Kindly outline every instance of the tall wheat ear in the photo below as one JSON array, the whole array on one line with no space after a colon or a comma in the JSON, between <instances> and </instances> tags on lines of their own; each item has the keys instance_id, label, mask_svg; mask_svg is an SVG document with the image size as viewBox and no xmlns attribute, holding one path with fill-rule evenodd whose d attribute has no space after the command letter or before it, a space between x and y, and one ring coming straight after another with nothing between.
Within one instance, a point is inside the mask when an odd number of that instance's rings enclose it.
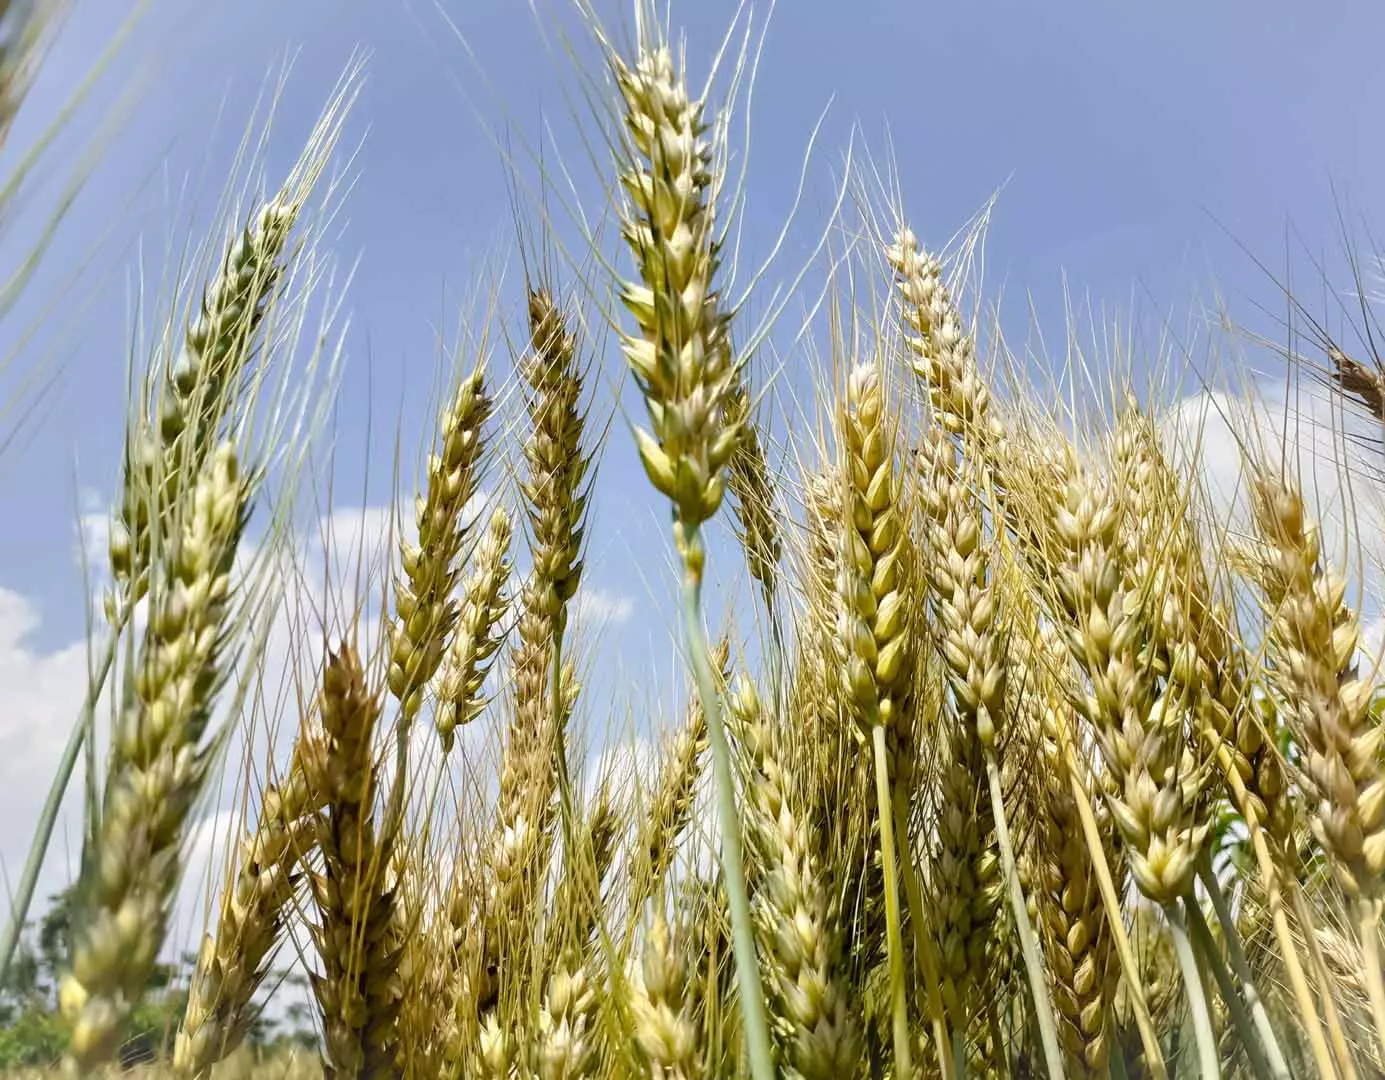
<instances>
[{"instance_id":1,"label":"tall wheat ear","mask_svg":"<svg viewBox=\"0 0 1385 1080\"><path fill-rule=\"evenodd\" d=\"M1231 607L1214 594L1194 516L1196 489L1191 480L1178 475L1165 457L1154 422L1131 397L1127 399L1116 424L1114 457L1130 499L1123 539L1126 560L1143 589L1149 663L1165 680L1164 694L1185 703L1190 733L1207 762L1204 767L1219 777L1246 826L1278 923L1285 966L1318 1069L1330 1070L1332 1060L1280 901L1281 879L1268 843L1287 828L1286 780L1276 747L1270 742L1253 705L1247 658L1231 630ZM1276 1077L1288 1077L1289 1064L1242 947L1230 906L1206 857L1200 861L1198 875L1213 904L1240 987L1227 1005L1239 1028L1249 1019L1254 1029L1239 1031L1243 1042L1263 1048L1262 1065ZM1191 919L1201 921L1201 908L1188 907ZM1210 804L1216 791L1209 786L1203 800ZM1237 1006L1242 996L1248 1005L1248 1017ZM1219 955L1208 960L1214 967L1220 963Z\"/></svg>"},{"instance_id":2,"label":"tall wheat ear","mask_svg":"<svg viewBox=\"0 0 1385 1080\"><path fill-rule=\"evenodd\" d=\"M1028 515L1045 530L1029 560L1037 588L1062 631L1071 657L1090 684L1074 694L1073 703L1101 753L1104 793L1136 886L1165 912L1184 978L1202 1069L1218 1072L1216 1043L1198 966L1185 926L1183 903L1192 898L1192 884L1210 832L1203 789L1209 774L1194 754L1188 736L1188 707L1175 686L1162 685L1144 654L1149 595L1122 553L1122 532L1128 495L1119 475L1102 477L1063 440L1050 444L1046 462L1033 470Z\"/></svg>"},{"instance_id":3,"label":"tall wheat ear","mask_svg":"<svg viewBox=\"0 0 1385 1080\"><path fill-rule=\"evenodd\" d=\"M744 436L732 407L739 368L730 343L730 313L723 308L719 280L722 245L715 216L720 178L703 102L691 96L670 50L641 14L637 55L632 65L611 49L608 59L622 106L623 137L617 150L623 199L620 206L622 235L634 259L638 278L618 284L619 299L637 324L634 333L622 333L622 348L646 405L650 428L635 428L636 445L649 480L671 502L675 546L683 565L683 619L689 655L706 714L720 829L721 863L729 903L750 1073L757 1080L772 1080L773 1065L745 880L734 776L700 608L706 558L702 529L723 503L726 469Z\"/></svg>"}]
</instances>

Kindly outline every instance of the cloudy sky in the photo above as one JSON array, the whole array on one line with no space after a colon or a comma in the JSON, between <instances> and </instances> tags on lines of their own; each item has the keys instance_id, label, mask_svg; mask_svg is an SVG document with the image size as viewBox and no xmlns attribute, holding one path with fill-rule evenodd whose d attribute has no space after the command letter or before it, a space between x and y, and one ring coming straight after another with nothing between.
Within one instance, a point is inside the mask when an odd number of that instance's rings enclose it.
<instances>
[{"instance_id":1,"label":"cloudy sky","mask_svg":"<svg viewBox=\"0 0 1385 1080\"><path fill-rule=\"evenodd\" d=\"M247 119L271 77L293 59L269 142L267 173L280 177L354 50L368 51L365 83L345 140L360 151L332 244L351 279L341 404L333 425L337 466L332 522L350 535L378 534L394 471L396 431L407 478L433 418L442 340L452 341L469 299L503 276L514 299L515 191L533 228L533 148L547 131L572 172L582 206L599 215L603 196L578 128L591 117L562 34L576 32L568 0L150 0L150 10L56 151L34 199L39 209L102 131L102 117L119 108L121 126L59 232L25 302L0 328L0 356L55 302L25 354L61 360L57 381L0 465L0 857L12 878L83 687L85 595L77 538L96 535L116 478L135 280L160 281L164 251L209 221ZM1088 0L1042 5L1000 0L948 5L905 0L782 0L772 16L751 104L743 242L749 263L770 249L806 178L783 263L804 261L831 205L846 151L893 159L914 228L928 244L942 243L1002 187L987 242L986 283L1023 327L1028 296L1052 340L1060 338L1064 289L1105 311L1132 313L1150 350L1167 324L1185 341L1199 305L1220 294L1237 316L1272 331L1277 291L1254 259L1282 271L1288 251L1340 262L1339 210L1356 226L1379 226L1379 179L1385 172L1376 48L1385 26L1380 6L1342 0L1114 5ZM607 341L591 376L598 415L615 415L591 525L585 618L602 665L593 696L646 733L676 711L674 669L666 513L640 476L617 398L622 368ZM6 151L10 161L55 113L129 12L124 0L78 0ZM723 0L678 3L693 78L700 81L737 4ZM7 273L35 219L20 217L2 245ZM62 880L71 838L59 839L47 884ZM629 16L627 0L595 5L613 27ZM306 551L322 531L303 520Z\"/></svg>"}]
</instances>

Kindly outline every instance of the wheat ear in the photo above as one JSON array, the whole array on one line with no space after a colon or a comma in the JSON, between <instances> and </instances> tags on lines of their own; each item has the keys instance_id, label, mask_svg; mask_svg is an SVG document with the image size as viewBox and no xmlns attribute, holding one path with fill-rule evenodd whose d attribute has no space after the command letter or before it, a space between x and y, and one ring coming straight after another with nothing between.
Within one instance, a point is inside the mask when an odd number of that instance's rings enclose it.
<instances>
[{"instance_id":1,"label":"wheat ear","mask_svg":"<svg viewBox=\"0 0 1385 1080\"><path fill-rule=\"evenodd\" d=\"M241 1042L249 1026L248 1010L254 993L263 980L271 952L278 944L286 909L294 894L293 866L311 847L317 825L314 816L321 807L321 796L310 788L300 760L308 750L302 734L285 781L265 787L255 827L241 840L237 871L223 893L215 935L206 935L199 952L173 1054L173 1067L184 1077L202 1077Z\"/></svg>"},{"instance_id":2,"label":"wheat ear","mask_svg":"<svg viewBox=\"0 0 1385 1080\"><path fill-rule=\"evenodd\" d=\"M485 705L482 688L502 639L499 629L510 604L505 588L511 573L509 553L512 531L510 516L498 507L492 514L488 528L474 557L474 569L464 584L464 597L453 640L442 666L435 723L445 751L450 750L458 728L467 725L480 714Z\"/></svg>"},{"instance_id":3,"label":"wheat ear","mask_svg":"<svg viewBox=\"0 0 1385 1080\"><path fill-rule=\"evenodd\" d=\"M767 604L772 603L783 546L775 514L775 495L759 431L751 415L750 397L744 383L738 380L733 387L727 407L728 425L742 430L742 436L728 463L728 482L736 515L740 523L740 537L751 576L760 584Z\"/></svg>"},{"instance_id":4,"label":"wheat ear","mask_svg":"<svg viewBox=\"0 0 1385 1080\"><path fill-rule=\"evenodd\" d=\"M905 995L905 966L899 904L900 879L896 863L908 834L895 837L895 808L891 790L909 790L914 757L910 695L915 659L915 643L912 623L914 556L908 533L906 511L902 503L903 477L896 464L892 419L887 413L879 374L873 364L859 364L850 374L839 425L844 462L843 523L839 569L838 643L842 682L856 723L873 744L890 963L893 1034L896 1066L905 1076L911 1073L911 1054Z\"/></svg>"},{"instance_id":5,"label":"wheat ear","mask_svg":"<svg viewBox=\"0 0 1385 1080\"><path fill-rule=\"evenodd\" d=\"M1092 690L1075 701L1090 724L1110 776L1107 794L1112 816L1124 844L1132 875L1141 891L1165 909L1192 1010L1202 1069L1207 1076L1218 1075L1216 1047L1199 974L1178 905L1188 894L1210 828L1199 816L1200 771L1185 741L1185 705L1174 692L1158 694L1150 669L1139 655L1144 620L1138 617L1140 600L1120 557L1121 504L1113 494L1101 491L1069 455L1058 467L1062 477L1059 499L1050 519L1052 549L1044 555L1055 562L1057 596L1069 623L1065 628L1070 652L1089 677Z\"/></svg>"},{"instance_id":6,"label":"wheat ear","mask_svg":"<svg viewBox=\"0 0 1385 1080\"><path fill-rule=\"evenodd\" d=\"M645 936L638 961L627 975L625 985L634 1040L645 1075L651 1080L699 1080L703 1075L703 1050L693 1016L696 992L690 976L686 950L678 949L661 914L655 920Z\"/></svg>"},{"instance_id":7,"label":"wheat ear","mask_svg":"<svg viewBox=\"0 0 1385 1080\"><path fill-rule=\"evenodd\" d=\"M111 1056L124 1024L147 985L165 937L186 824L205 780L211 752L203 743L231 638L232 568L255 483L239 473L235 447L224 443L211 457L190 494L165 571L153 580L150 619L112 745L113 770L106 783L100 832L84 873L82 906L69 971L61 984L61 1007L72 1026L68 1060L86 1070Z\"/></svg>"},{"instance_id":8,"label":"wheat ear","mask_svg":"<svg viewBox=\"0 0 1385 1080\"><path fill-rule=\"evenodd\" d=\"M760 868L752 883L752 904L762 957L767 969L771 1022L780 1049L779 1060L783 1076L805 1080L826 1080L855 1075L861 1063L862 1049L859 1029L847 1006L848 997L838 978L839 941L833 927L829 900L819 877L817 861L807 831L789 803L786 782L758 693L749 681L743 678L728 697L729 712L742 754L752 866Z\"/></svg>"},{"instance_id":9,"label":"wheat ear","mask_svg":"<svg viewBox=\"0 0 1385 1080\"><path fill-rule=\"evenodd\" d=\"M1261 471L1252 484L1252 509L1265 546L1260 558L1249 560L1272 613L1268 633L1272 677L1283 698L1287 723L1305 750L1302 767L1318 801L1311 828L1330 860L1338 884L1357 908L1370 999L1378 1037L1385 1050L1385 989L1378 956L1379 920L1385 896L1385 780L1379 764L1385 729L1368 715L1373 681L1358 670L1355 657L1360 635L1360 622L1345 602L1346 580L1322 566L1318 530L1309 523L1299 492L1287 482Z\"/></svg>"},{"instance_id":10,"label":"wheat ear","mask_svg":"<svg viewBox=\"0 0 1385 1080\"><path fill-rule=\"evenodd\" d=\"M638 825L630 868L630 901L633 910L639 910L650 898L661 898L666 879L673 867L681 839L691 821L698 783L702 774L702 761L708 745L708 721L702 704L695 694L686 709L686 718L667 749L657 782ZM721 688L728 684L730 649L729 638L723 636L713 650L712 661Z\"/></svg>"},{"instance_id":11,"label":"wheat ear","mask_svg":"<svg viewBox=\"0 0 1385 1080\"><path fill-rule=\"evenodd\" d=\"M310 878L320 921L312 932L324 969L311 980L322 1015L326 1076L344 1080L388 1075L393 1066L393 1025L398 1009L398 958L391 945L396 904L386 881L387 866L373 818L378 772L373 740L381 711L380 697L367 686L365 672L353 647L345 645L325 659L317 713L323 735L323 751L309 759L309 787L322 792L328 808L317 838L323 867Z\"/></svg>"},{"instance_id":12,"label":"wheat ear","mask_svg":"<svg viewBox=\"0 0 1385 1080\"><path fill-rule=\"evenodd\" d=\"M732 766L701 619L701 588L706 563L701 528L718 510L724 493L724 471L743 435L728 409L737 374L729 339L729 315L720 309L716 283L721 248L714 221L715 169L701 101L692 99L667 47L643 47L634 69L613 56L615 80L625 105L628 165L620 179L628 198L623 205L622 231L638 265L639 281L622 284L620 298L639 326L636 334L622 334L622 348L646 403L652 431L635 429L639 455L652 485L672 501L675 544L684 565L683 616L690 657L707 718L721 833L721 860L730 908L750 1071L757 1080L771 1080L773 1074L763 997L746 891Z\"/></svg>"}]
</instances>

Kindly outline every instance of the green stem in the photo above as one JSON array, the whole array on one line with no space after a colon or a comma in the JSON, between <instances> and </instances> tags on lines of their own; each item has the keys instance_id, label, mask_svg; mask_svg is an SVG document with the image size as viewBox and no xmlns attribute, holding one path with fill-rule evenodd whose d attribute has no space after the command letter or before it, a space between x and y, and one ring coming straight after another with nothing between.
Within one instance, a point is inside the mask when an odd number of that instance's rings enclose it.
<instances>
[{"instance_id":1,"label":"green stem","mask_svg":"<svg viewBox=\"0 0 1385 1080\"><path fill-rule=\"evenodd\" d=\"M905 973L894 834L887 764L886 732L882 723L871 724L872 732L877 798L881 837L880 842L883 868L890 977L892 1023L895 1058L893 1075L901 1080L909 1080L913 1077L905 989Z\"/></svg>"},{"instance_id":2,"label":"green stem","mask_svg":"<svg viewBox=\"0 0 1385 1080\"><path fill-rule=\"evenodd\" d=\"M1065 1074L1054 1016L1036 937L1029 919L1027 905L1019 879L1009 831L1004 811L1000 772L994 753L987 752L986 763L992 809L1004 872L1007 880L1012 910L1018 932L1048 1074L1052 1080L1063 1080Z\"/></svg>"},{"instance_id":3,"label":"green stem","mask_svg":"<svg viewBox=\"0 0 1385 1080\"><path fill-rule=\"evenodd\" d=\"M774 1080L775 1075L770 1048L764 996L757 958L744 873L740 825L729 749L722 716L719 695L709 661L707 641L700 620L701 575L691 568L685 568L683 591L683 617L691 661L707 725L721 833L721 862L726 886L749 1065L753 1080Z\"/></svg>"},{"instance_id":4,"label":"green stem","mask_svg":"<svg viewBox=\"0 0 1385 1080\"><path fill-rule=\"evenodd\" d=\"M1208 861L1204 860L1200 863L1199 872L1222 928L1230 960L1240 981L1244 998L1265 1053L1270 1074L1278 1080L1288 1080L1291 1074L1287 1061L1276 1037L1262 996L1259 992L1227 899ZM1197 908L1197 917L1204 922L1201 910Z\"/></svg>"},{"instance_id":5,"label":"green stem","mask_svg":"<svg viewBox=\"0 0 1385 1080\"><path fill-rule=\"evenodd\" d=\"M1187 995L1197 1048L1202 1080L1219 1080L1220 1074L1219 1056L1202 978L1190 940L1182 912L1175 902L1163 908L1166 917Z\"/></svg>"},{"instance_id":6,"label":"green stem","mask_svg":"<svg viewBox=\"0 0 1385 1080\"><path fill-rule=\"evenodd\" d=\"M13 900L11 913L0 941L0 986L5 984L13 955L19 941L61 806L77 760L92 731L96 704L114 660L125 618L119 616L111 629L110 638L89 683L87 694L72 730L42 810L36 832Z\"/></svg>"},{"instance_id":7,"label":"green stem","mask_svg":"<svg viewBox=\"0 0 1385 1080\"><path fill-rule=\"evenodd\" d=\"M1195 945L1201 952L1211 970L1249 1060L1250 1071L1257 1077L1275 1076L1277 1080L1288 1080L1287 1068L1282 1074L1273 1069L1267 1057L1262 1042L1241 998L1236 985L1223 959L1200 906L1195 899L1190 896L1185 898L1184 904L1189 917Z\"/></svg>"}]
</instances>

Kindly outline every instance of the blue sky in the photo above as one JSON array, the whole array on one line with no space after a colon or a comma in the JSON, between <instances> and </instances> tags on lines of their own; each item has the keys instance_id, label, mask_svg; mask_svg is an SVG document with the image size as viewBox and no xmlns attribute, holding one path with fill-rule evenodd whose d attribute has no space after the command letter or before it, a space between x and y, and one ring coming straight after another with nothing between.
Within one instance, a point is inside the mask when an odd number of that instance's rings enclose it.
<instances>
[{"instance_id":1,"label":"blue sky","mask_svg":"<svg viewBox=\"0 0 1385 1080\"><path fill-rule=\"evenodd\" d=\"M824 112L805 201L785 261L801 260L833 197L833 180L854 131L878 154L891 145L914 228L928 244L941 244L1003 184L986 248L989 292L1003 291L1022 327L1026 292L1056 336L1064 284L1110 309L1135 307L1156 333L1161 318L1184 327L1189 310L1215 286L1245 318L1276 295L1244 250L1280 266L1291 229L1334 258L1339 204L1378 227L1377 193L1385 168L1378 61L1385 11L1369 3L1064 3L781 0L771 22L753 102L746 250L763 253L789 210L810 135ZM70 712L85 602L75 555L77 515L108 506L120 447L131 269L142 249L148 278L158 281L158 255L181 235L170 223L170 193L194 185L181 221L206 222L247 116L269 73L296 54L271 143L270 176L280 176L354 48L370 50L367 78L346 141L364 140L336 247L345 263L361 258L347 302L352 319L336 445L350 492L367 470L371 502L387 498L396 419L404 417L406 463L432 424L439 326L452 335L462 301L513 247L510 175L494 142L497 132L532 141L547 123L573 153L574 70L553 42L553 25L574 26L568 0L438 0L470 48L464 47L433 0L151 0L151 10L59 151L50 182L71 162L120 88L138 76L143 93L55 240L26 307L0 329L3 345L88 256L86 274L37 342L63 348L66 366L37 427L0 465L0 669L15 686L0 688L0 779L1 856L12 873ZM669 659L665 512L647 488L620 420L602 461L587 583L606 605L606 651L634 685L649 684L650 658ZM17 126L8 156L50 117L126 13L117 0L79 0ZM696 82L737 5L723 0L686 0L675 7ZM605 409L624 371L608 347L591 381ZM595 5L612 22L628 15L623 0ZM588 182L582 200L596 210L602 192Z\"/></svg>"}]
</instances>

